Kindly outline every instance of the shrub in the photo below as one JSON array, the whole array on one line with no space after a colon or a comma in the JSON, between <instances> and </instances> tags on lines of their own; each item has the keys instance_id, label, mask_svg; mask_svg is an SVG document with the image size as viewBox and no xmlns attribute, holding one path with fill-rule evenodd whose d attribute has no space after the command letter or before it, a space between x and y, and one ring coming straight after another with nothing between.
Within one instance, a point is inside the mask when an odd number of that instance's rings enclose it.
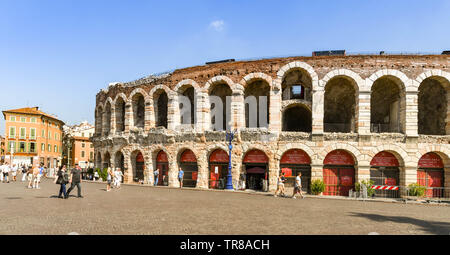
<instances>
[{"instance_id":1,"label":"shrub","mask_svg":"<svg viewBox=\"0 0 450 255\"><path fill-rule=\"evenodd\" d=\"M325 185L323 181L321 180L316 179L311 182L311 190L312 194L313 194L317 195L325 190Z\"/></svg>"},{"instance_id":2,"label":"shrub","mask_svg":"<svg viewBox=\"0 0 450 255\"><path fill-rule=\"evenodd\" d=\"M372 189L372 185L374 185L374 181L370 180L363 180L356 183L355 184L355 190L356 192L360 192L361 190L361 185L364 184L367 188L367 195L368 197L372 197L372 195L376 192L374 191L376 190Z\"/></svg>"},{"instance_id":3,"label":"shrub","mask_svg":"<svg viewBox=\"0 0 450 255\"><path fill-rule=\"evenodd\" d=\"M413 196L422 197L425 195L426 187L422 186L416 183L415 183L408 185L408 190L409 196Z\"/></svg>"},{"instance_id":4,"label":"shrub","mask_svg":"<svg viewBox=\"0 0 450 255\"><path fill-rule=\"evenodd\" d=\"M102 170L101 171L98 167L96 170L98 173L100 177L103 181L106 181L107 179L107 168L105 168Z\"/></svg>"}]
</instances>

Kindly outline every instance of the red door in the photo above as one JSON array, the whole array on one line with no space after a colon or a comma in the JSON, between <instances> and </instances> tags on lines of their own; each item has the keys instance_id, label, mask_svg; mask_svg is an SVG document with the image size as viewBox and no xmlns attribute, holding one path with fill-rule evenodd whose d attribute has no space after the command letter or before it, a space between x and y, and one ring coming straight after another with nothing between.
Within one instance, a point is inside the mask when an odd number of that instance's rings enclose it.
<instances>
[{"instance_id":1,"label":"red door","mask_svg":"<svg viewBox=\"0 0 450 255\"><path fill-rule=\"evenodd\" d=\"M337 195L338 191L338 169L332 169L324 168L323 171L323 175L325 187L325 189L323 193L325 195Z\"/></svg>"},{"instance_id":2,"label":"red door","mask_svg":"<svg viewBox=\"0 0 450 255\"><path fill-rule=\"evenodd\" d=\"M211 165L210 170L210 188L217 189L219 185L219 181L221 169L222 166L220 165ZM216 167L217 169L217 174L216 171Z\"/></svg>"},{"instance_id":3,"label":"red door","mask_svg":"<svg viewBox=\"0 0 450 255\"><path fill-rule=\"evenodd\" d=\"M426 197L442 197L443 193L442 195L443 190L441 189L435 189L441 187L442 187L443 174L443 170L427 170L419 169L417 172L417 180L419 185L427 187L426 193Z\"/></svg>"},{"instance_id":4,"label":"red door","mask_svg":"<svg viewBox=\"0 0 450 255\"><path fill-rule=\"evenodd\" d=\"M344 169L340 169L339 172L339 195L344 196L348 196L349 194L349 190L354 188L354 169L352 168L346 168Z\"/></svg>"}]
</instances>

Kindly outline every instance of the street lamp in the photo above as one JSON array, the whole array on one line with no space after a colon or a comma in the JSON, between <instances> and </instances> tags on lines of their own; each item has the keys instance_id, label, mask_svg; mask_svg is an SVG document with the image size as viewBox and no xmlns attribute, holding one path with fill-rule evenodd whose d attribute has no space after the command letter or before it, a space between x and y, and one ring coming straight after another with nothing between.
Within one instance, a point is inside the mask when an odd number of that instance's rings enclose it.
<instances>
[{"instance_id":1,"label":"street lamp","mask_svg":"<svg viewBox=\"0 0 450 255\"><path fill-rule=\"evenodd\" d=\"M227 182L226 189L229 190L233 190L232 177L231 173L232 165L231 159L232 151L232 142L234 138L234 136L237 130L235 129L234 131L226 132L226 140L229 141L229 162L228 169Z\"/></svg>"}]
</instances>

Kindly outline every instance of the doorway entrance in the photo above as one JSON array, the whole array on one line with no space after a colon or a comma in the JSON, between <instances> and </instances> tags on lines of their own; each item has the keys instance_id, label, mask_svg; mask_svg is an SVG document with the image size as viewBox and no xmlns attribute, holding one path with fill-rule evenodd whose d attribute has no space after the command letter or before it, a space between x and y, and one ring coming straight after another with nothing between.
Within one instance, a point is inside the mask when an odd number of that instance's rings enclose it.
<instances>
[{"instance_id":1,"label":"doorway entrance","mask_svg":"<svg viewBox=\"0 0 450 255\"><path fill-rule=\"evenodd\" d=\"M244 158L243 162L246 173L246 187L249 189L267 192L269 188L268 163L268 158L264 152L260 150L255 149L247 152Z\"/></svg>"}]
</instances>

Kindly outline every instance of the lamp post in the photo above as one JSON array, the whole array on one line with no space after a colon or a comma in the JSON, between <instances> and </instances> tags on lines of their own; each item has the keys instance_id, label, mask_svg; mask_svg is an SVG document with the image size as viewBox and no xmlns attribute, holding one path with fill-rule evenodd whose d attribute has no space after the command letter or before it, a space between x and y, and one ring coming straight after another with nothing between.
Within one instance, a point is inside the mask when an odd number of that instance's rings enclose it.
<instances>
[{"instance_id":1,"label":"lamp post","mask_svg":"<svg viewBox=\"0 0 450 255\"><path fill-rule=\"evenodd\" d=\"M229 190L233 190L232 177L231 173L232 165L231 159L232 151L233 145L232 147L232 142L234 138L234 136L237 130L234 130L226 133L226 140L229 141L229 160L228 171L226 189Z\"/></svg>"}]
</instances>

